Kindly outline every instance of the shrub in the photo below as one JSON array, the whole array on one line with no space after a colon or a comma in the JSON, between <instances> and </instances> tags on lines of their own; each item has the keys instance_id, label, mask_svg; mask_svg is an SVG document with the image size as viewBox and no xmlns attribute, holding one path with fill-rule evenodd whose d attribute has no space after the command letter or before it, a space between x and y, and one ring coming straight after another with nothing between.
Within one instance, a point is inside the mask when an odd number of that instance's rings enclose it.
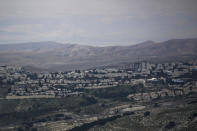
<instances>
[{"instance_id":1,"label":"shrub","mask_svg":"<svg viewBox=\"0 0 197 131\"><path fill-rule=\"evenodd\" d=\"M55 117L64 117L64 114L56 114Z\"/></svg>"},{"instance_id":2,"label":"shrub","mask_svg":"<svg viewBox=\"0 0 197 131\"><path fill-rule=\"evenodd\" d=\"M170 129L175 127L176 126L175 122L171 122L173 121L169 122L165 127L166 129Z\"/></svg>"},{"instance_id":3,"label":"shrub","mask_svg":"<svg viewBox=\"0 0 197 131\"><path fill-rule=\"evenodd\" d=\"M150 112L148 111L147 110L144 114L145 117L150 116Z\"/></svg>"}]
</instances>

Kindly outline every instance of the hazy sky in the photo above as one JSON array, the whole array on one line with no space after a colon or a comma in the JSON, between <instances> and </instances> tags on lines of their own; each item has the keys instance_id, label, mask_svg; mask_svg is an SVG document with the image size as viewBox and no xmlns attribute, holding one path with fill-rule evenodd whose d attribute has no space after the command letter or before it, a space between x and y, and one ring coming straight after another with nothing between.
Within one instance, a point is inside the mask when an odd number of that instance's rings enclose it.
<instances>
[{"instance_id":1,"label":"hazy sky","mask_svg":"<svg viewBox=\"0 0 197 131\"><path fill-rule=\"evenodd\" d=\"M35 41L53 41L67 43L73 43L93 45L125 45L132 44L148 40L161 41L173 38L182 38L197 37L197 0L0 0L0 44L7 43L32 42Z\"/></svg>"}]
</instances>

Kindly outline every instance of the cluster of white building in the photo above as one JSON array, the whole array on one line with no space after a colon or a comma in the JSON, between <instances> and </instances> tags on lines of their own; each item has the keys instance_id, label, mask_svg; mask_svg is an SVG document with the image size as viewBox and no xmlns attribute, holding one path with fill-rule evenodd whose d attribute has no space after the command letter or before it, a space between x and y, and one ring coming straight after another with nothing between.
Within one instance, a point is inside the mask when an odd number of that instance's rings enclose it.
<instances>
[{"instance_id":1,"label":"cluster of white building","mask_svg":"<svg viewBox=\"0 0 197 131\"><path fill-rule=\"evenodd\" d=\"M1 85L7 85L11 87L8 96L17 95L21 96L26 95L26 96L31 95L41 95L62 96L66 96L70 94L80 94L80 92L75 92L66 88L71 88L75 89L82 88L92 89L97 88L103 88L122 85L129 85L142 84L146 87L146 84L166 84L164 85L182 84L182 85L188 82L195 81L195 79L190 77L194 75L193 73L197 72L197 61L191 61L186 63L181 62L173 63L168 63L156 64L147 62L133 63L127 65L123 67L117 68L89 69L91 70L79 70L64 72L45 72L35 73L25 70L21 67L15 66L0 66L0 81ZM136 94L132 97L138 99L136 96L143 96L147 94L138 95ZM153 96L149 95L150 99ZM170 90L166 92L169 94ZM59 86L60 88L56 88Z\"/></svg>"}]
</instances>

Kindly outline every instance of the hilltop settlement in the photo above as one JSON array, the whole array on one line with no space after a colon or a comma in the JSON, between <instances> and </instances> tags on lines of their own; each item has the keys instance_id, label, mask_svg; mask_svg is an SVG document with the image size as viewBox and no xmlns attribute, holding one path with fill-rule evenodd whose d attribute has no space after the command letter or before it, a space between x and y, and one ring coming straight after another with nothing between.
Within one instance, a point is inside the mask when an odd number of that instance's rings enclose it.
<instances>
[{"instance_id":1,"label":"hilltop settlement","mask_svg":"<svg viewBox=\"0 0 197 131\"><path fill-rule=\"evenodd\" d=\"M183 62L153 63L144 61L127 64L116 67L106 67L84 70L79 70L60 72L41 72L39 73L27 70L23 67L8 65L0 66L0 82L1 88L0 101L3 106L0 106L0 130L59 130L105 130L113 129L114 130L123 129L143 130L148 127L150 130L187 129L192 128L196 129L195 122L197 122L196 115L197 76L197 60L191 60L193 61ZM140 125L136 127L136 123Z\"/></svg>"},{"instance_id":2,"label":"hilltop settlement","mask_svg":"<svg viewBox=\"0 0 197 131\"><path fill-rule=\"evenodd\" d=\"M129 95L127 98L137 100L148 100L153 99L159 97L182 95L197 91L196 87L197 83L196 81L197 77L197 61L191 61L187 63L178 62L176 63L169 63L155 64L147 62L140 62L134 63L118 68L105 68L101 69L79 70L64 72L48 72L34 73L26 70L22 67L14 66L0 66L0 82L2 86L9 86L8 95L7 93L6 99L31 98L45 98L66 97L72 95L78 95L83 94L83 92L75 91L74 89L84 88L85 89L108 88L109 87L117 87L121 85L134 85L139 84L148 91ZM156 85L159 87L156 92L153 88L152 90L152 85Z\"/></svg>"}]
</instances>

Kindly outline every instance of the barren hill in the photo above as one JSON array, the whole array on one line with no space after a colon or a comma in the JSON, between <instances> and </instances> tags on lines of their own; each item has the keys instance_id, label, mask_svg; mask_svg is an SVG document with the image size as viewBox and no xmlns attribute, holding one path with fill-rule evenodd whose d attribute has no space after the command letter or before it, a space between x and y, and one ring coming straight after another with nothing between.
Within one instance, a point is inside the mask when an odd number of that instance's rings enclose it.
<instances>
[{"instance_id":1,"label":"barren hill","mask_svg":"<svg viewBox=\"0 0 197 131\"><path fill-rule=\"evenodd\" d=\"M3 65L9 64L16 65L27 66L44 69L61 70L83 69L88 68L100 66L117 64L123 62L133 62L138 60L139 57L142 60L152 61L159 62L179 60L185 60L195 58L197 58L197 37L192 39L174 39L159 43L156 43L152 41L148 41L134 45L128 46L116 46L100 47L88 46L73 44L64 44L53 42L35 42L29 43L0 45L0 64Z\"/></svg>"}]
</instances>

